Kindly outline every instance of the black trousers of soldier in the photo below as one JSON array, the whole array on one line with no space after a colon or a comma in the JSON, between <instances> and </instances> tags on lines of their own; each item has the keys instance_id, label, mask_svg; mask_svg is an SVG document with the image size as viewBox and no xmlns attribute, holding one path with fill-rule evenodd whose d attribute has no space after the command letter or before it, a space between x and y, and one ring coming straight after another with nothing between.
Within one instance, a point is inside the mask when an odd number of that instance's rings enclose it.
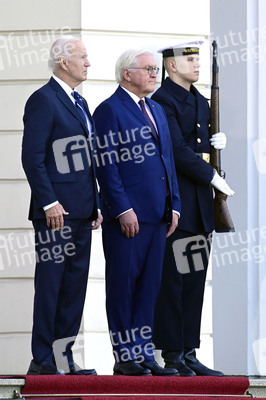
<instances>
[{"instance_id":1,"label":"black trousers of soldier","mask_svg":"<svg viewBox=\"0 0 266 400\"><path fill-rule=\"evenodd\" d=\"M195 234L179 230L176 230L167 240L165 253L161 287L155 311L153 341L157 349L174 351L181 350L185 348L199 348L200 344L200 330L203 301L206 277L211 248L212 234L208 233Z\"/></svg>"}]
</instances>

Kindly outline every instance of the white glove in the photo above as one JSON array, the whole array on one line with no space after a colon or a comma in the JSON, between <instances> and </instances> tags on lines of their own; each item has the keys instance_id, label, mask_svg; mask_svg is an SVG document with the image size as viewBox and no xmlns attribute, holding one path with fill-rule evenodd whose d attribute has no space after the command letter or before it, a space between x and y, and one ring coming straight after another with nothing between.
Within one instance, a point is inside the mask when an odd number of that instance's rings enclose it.
<instances>
[{"instance_id":1,"label":"white glove","mask_svg":"<svg viewBox=\"0 0 266 400\"><path fill-rule=\"evenodd\" d=\"M213 147L218 150L221 150L225 148L226 146L227 139L225 133L221 132L219 132L215 134L210 138L210 142Z\"/></svg>"},{"instance_id":2,"label":"white glove","mask_svg":"<svg viewBox=\"0 0 266 400\"><path fill-rule=\"evenodd\" d=\"M228 196L232 196L234 193L234 192L229 186L223 178L219 176L219 175L216 170L213 178L211 182L211 185L215 186L214 187Z\"/></svg>"}]
</instances>

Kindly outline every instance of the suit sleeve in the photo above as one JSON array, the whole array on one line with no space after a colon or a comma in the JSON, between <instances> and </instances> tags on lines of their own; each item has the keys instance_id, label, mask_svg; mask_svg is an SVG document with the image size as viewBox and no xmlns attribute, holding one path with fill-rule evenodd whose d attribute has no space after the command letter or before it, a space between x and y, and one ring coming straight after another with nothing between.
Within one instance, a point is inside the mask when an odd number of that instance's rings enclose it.
<instances>
[{"instance_id":1,"label":"suit sleeve","mask_svg":"<svg viewBox=\"0 0 266 400\"><path fill-rule=\"evenodd\" d=\"M119 168L117 158L117 146L115 146L110 138L110 134L119 132L119 124L117 118L110 105L106 103L103 103L98 106L93 115L97 133L95 147L99 161L97 167L96 173L98 181L111 217L114 218L133 207L125 191L119 172Z\"/></svg>"},{"instance_id":2,"label":"suit sleeve","mask_svg":"<svg viewBox=\"0 0 266 400\"><path fill-rule=\"evenodd\" d=\"M171 138L166 114L164 108L160 105L159 105L162 115L160 115L160 120L161 122L165 121L165 131L164 129L165 144L168 148L167 149L167 153L169 156L170 174L168 171L168 179L170 184L171 192L171 196L172 210L177 211L180 215L181 213L181 203L179 189L178 181L176 173L175 165L174 161L173 148L171 141ZM158 108L158 104L156 104L157 106Z\"/></svg>"},{"instance_id":3,"label":"suit sleeve","mask_svg":"<svg viewBox=\"0 0 266 400\"><path fill-rule=\"evenodd\" d=\"M47 97L37 91L28 100L25 107L25 111L23 119L24 123L24 132L22 144L22 164L34 197L42 208L43 207L58 200L50 181L45 165L45 158L47 153L47 149L50 144L49 139L53 129L53 108Z\"/></svg>"},{"instance_id":4,"label":"suit sleeve","mask_svg":"<svg viewBox=\"0 0 266 400\"><path fill-rule=\"evenodd\" d=\"M170 160L171 164L172 176L172 201L172 210L179 212L180 216L181 214L181 202L179 190L178 181L176 173L174 159L172 146L170 150L170 155L171 159Z\"/></svg>"},{"instance_id":5,"label":"suit sleeve","mask_svg":"<svg viewBox=\"0 0 266 400\"><path fill-rule=\"evenodd\" d=\"M184 176L186 176L197 184L209 185L212 179L213 175L213 168L207 163L196 155L194 151L188 146L183 137L182 132L177 121L174 107L170 103L159 97L153 96L153 99L161 104L165 111L167 117L173 148L175 166L178 174L180 170Z\"/></svg>"}]
</instances>

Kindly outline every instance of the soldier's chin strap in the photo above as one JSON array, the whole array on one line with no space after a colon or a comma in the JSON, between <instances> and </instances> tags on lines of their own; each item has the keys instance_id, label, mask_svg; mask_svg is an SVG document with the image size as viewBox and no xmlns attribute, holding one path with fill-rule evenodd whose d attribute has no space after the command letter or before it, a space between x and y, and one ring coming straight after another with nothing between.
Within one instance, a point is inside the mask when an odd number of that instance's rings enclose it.
<instances>
[{"instance_id":1,"label":"soldier's chin strap","mask_svg":"<svg viewBox=\"0 0 266 400\"><path fill-rule=\"evenodd\" d=\"M161 84L162 84L165 78L165 73L164 60L162 60L162 69Z\"/></svg>"}]
</instances>

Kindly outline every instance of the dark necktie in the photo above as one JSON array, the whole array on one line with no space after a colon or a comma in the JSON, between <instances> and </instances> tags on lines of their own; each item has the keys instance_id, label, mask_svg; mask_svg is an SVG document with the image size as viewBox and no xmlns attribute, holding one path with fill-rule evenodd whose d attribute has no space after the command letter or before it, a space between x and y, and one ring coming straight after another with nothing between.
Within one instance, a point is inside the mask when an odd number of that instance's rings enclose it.
<instances>
[{"instance_id":1,"label":"dark necktie","mask_svg":"<svg viewBox=\"0 0 266 400\"><path fill-rule=\"evenodd\" d=\"M74 97L75 101L75 105L79 112L82 116L85 122L85 123L87 127L87 120L86 118L87 114L84 107L82 99L78 92L74 91L70 94Z\"/></svg>"},{"instance_id":2,"label":"dark necktie","mask_svg":"<svg viewBox=\"0 0 266 400\"><path fill-rule=\"evenodd\" d=\"M149 115L146 109L144 100L140 100L139 103L141 110L148 122L150 127L151 127L152 131L158 141L158 133L156 128L154 124L149 116Z\"/></svg>"},{"instance_id":3,"label":"dark necktie","mask_svg":"<svg viewBox=\"0 0 266 400\"><path fill-rule=\"evenodd\" d=\"M146 110L144 100L140 100L139 103L140 106L142 111L148 122L157 140L159 140L159 138L157 130L154 125ZM170 195L169 194L169 185L167 177L166 178L166 196Z\"/></svg>"}]
</instances>

